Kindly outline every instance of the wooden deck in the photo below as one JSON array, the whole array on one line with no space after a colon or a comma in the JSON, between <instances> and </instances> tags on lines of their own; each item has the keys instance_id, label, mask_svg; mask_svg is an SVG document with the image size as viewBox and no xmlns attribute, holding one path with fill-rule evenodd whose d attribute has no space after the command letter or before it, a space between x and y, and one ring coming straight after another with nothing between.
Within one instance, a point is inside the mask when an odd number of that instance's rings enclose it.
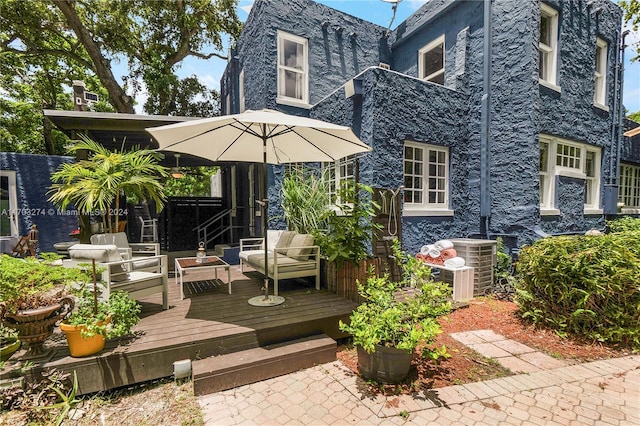
<instances>
[{"instance_id":1,"label":"wooden deck","mask_svg":"<svg viewBox=\"0 0 640 426\"><path fill-rule=\"evenodd\" d=\"M303 280L285 280L280 285L280 295L286 298L282 305L270 307L257 307L247 304L249 298L262 294L260 275L250 272L243 276L237 266L232 266L232 295L228 294L226 283L214 287L213 271L204 271L187 275L185 279L185 299L180 301L180 291L175 279L170 276L170 310L162 310L160 294L140 300L143 307L140 322L135 328L136 336L126 341L110 341L104 350L95 356L80 358L70 358L64 337L58 330L44 345L56 348L56 355L49 362L36 364L29 374L30 380L44 369L56 368L65 371L76 370L81 394L110 389L172 375L174 361L187 359L196 360L286 341L321 333L336 339L345 336L338 330L338 321L347 319L356 304L325 290L316 291L312 282ZM188 286L189 280L201 280ZM226 279L226 273L218 276Z\"/></svg>"}]
</instances>

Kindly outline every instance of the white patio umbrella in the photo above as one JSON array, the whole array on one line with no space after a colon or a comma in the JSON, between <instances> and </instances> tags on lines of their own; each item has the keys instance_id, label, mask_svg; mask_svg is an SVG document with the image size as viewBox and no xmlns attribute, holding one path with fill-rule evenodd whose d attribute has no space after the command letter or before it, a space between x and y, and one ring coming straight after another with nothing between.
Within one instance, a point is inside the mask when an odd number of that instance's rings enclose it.
<instances>
[{"instance_id":1,"label":"white patio umbrella","mask_svg":"<svg viewBox=\"0 0 640 426\"><path fill-rule=\"evenodd\" d=\"M266 164L281 164L299 162L331 162L354 154L372 151L370 147L364 143L347 127L309 118L294 116L271 110L265 109L256 111L249 110L239 114L202 119L146 129L158 142L160 150L188 154L204 158L215 162L222 161L263 163L263 194L267 195L267 183ZM284 298L269 295L268 286L268 274L265 270L264 279L265 295L250 299L249 303L259 306L272 306L283 302ZM267 238L267 198L260 202L263 210L262 219L262 229L265 242L265 268L268 269Z\"/></svg>"}]
</instances>

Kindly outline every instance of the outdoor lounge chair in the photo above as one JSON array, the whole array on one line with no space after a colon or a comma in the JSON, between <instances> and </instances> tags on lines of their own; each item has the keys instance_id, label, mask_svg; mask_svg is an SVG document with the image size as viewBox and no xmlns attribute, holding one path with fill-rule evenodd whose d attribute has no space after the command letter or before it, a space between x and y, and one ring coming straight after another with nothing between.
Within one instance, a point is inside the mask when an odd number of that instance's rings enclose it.
<instances>
[{"instance_id":1,"label":"outdoor lounge chair","mask_svg":"<svg viewBox=\"0 0 640 426\"><path fill-rule=\"evenodd\" d=\"M268 277L274 280L274 295L278 296L278 280L283 279L315 276L315 284L316 290L320 290L320 255L319 246L313 246L314 238L309 234L301 234L291 231L268 231L268 237ZM264 242L261 238L240 239L240 249L239 256L243 274L245 264L257 271L265 274L265 265Z\"/></svg>"},{"instance_id":2,"label":"outdoor lounge chair","mask_svg":"<svg viewBox=\"0 0 640 426\"><path fill-rule=\"evenodd\" d=\"M158 264L157 271L153 272L137 270L133 270L134 259L123 260L119 250L115 245L77 244L69 248L70 260L63 261L63 267L77 267L83 264L91 263L92 259L96 259L96 266L103 269L102 276L102 285L104 286L101 297L106 300L112 291L126 291L132 299L137 299L162 292L163 308L168 310L168 263L166 255L151 256L149 260L153 260Z\"/></svg>"},{"instance_id":3,"label":"outdoor lounge chair","mask_svg":"<svg viewBox=\"0 0 640 426\"><path fill-rule=\"evenodd\" d=\"M159 263L156 257L160 254L160 248L158 243L129 243L126 233L122 232L117 233L97 234L92 235L90 240L92 244L105 245L116 245L124 261L125 260L133 260L132 266L134 270L142 270L157 271Z\"/></svg>"}]
</instances>

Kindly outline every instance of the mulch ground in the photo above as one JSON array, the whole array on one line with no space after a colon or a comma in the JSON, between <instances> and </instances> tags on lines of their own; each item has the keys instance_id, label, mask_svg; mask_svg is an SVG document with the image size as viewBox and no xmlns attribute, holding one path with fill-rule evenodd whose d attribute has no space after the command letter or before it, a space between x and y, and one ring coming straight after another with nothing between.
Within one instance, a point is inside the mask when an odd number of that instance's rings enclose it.
<instances>
[{"instance_id":1,"label":"mulch ground","mask_svg":"<svg viewBox=\"0 0 640 426\"><path fill-rule=\"evenodd\" d=\"M451 356L437 364L432 361L423 359L416 354L413 360L413 367L407 380L402 385L369 385L372 392L388 394L405 394L427 389L491 379L512 374L509 370L504 369L496 362L482 356L450 337L450 333L476 330L489 329L505 337L519 342L570 363L580 363L598 359L603 359L628 355L629 351L608 347L598 343L588 342L573 338L561 338L552 331L535 327L518 316L516 303L489 298L481 298L473 301L467 306L454 311L440 321L443 331L436 340L435 346L445 345ZM357 357L355 348L350 344L339 346L338 357L352 371L357 372Z\"/></svg>"}]
</instances>

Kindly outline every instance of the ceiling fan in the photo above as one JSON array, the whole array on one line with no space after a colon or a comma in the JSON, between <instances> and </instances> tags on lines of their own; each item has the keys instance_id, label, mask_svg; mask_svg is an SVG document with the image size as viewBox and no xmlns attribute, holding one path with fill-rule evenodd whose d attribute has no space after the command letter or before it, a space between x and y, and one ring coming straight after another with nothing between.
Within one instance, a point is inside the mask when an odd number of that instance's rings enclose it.
<instances>
[{"instance_id":1,"label":"ceiling fan","mask_svg":"<svg viewBox=\"0 0 640 426\"><path fill-rule=\"evenodd\" d=\"M179 159L181 155L182 154L176 153L175 152L174 156L176 159L176 166L171 168L171 176L174 178L179 179L184 177L184 175L182 171L179 166Z\"/></svg>"}]
</instances>

